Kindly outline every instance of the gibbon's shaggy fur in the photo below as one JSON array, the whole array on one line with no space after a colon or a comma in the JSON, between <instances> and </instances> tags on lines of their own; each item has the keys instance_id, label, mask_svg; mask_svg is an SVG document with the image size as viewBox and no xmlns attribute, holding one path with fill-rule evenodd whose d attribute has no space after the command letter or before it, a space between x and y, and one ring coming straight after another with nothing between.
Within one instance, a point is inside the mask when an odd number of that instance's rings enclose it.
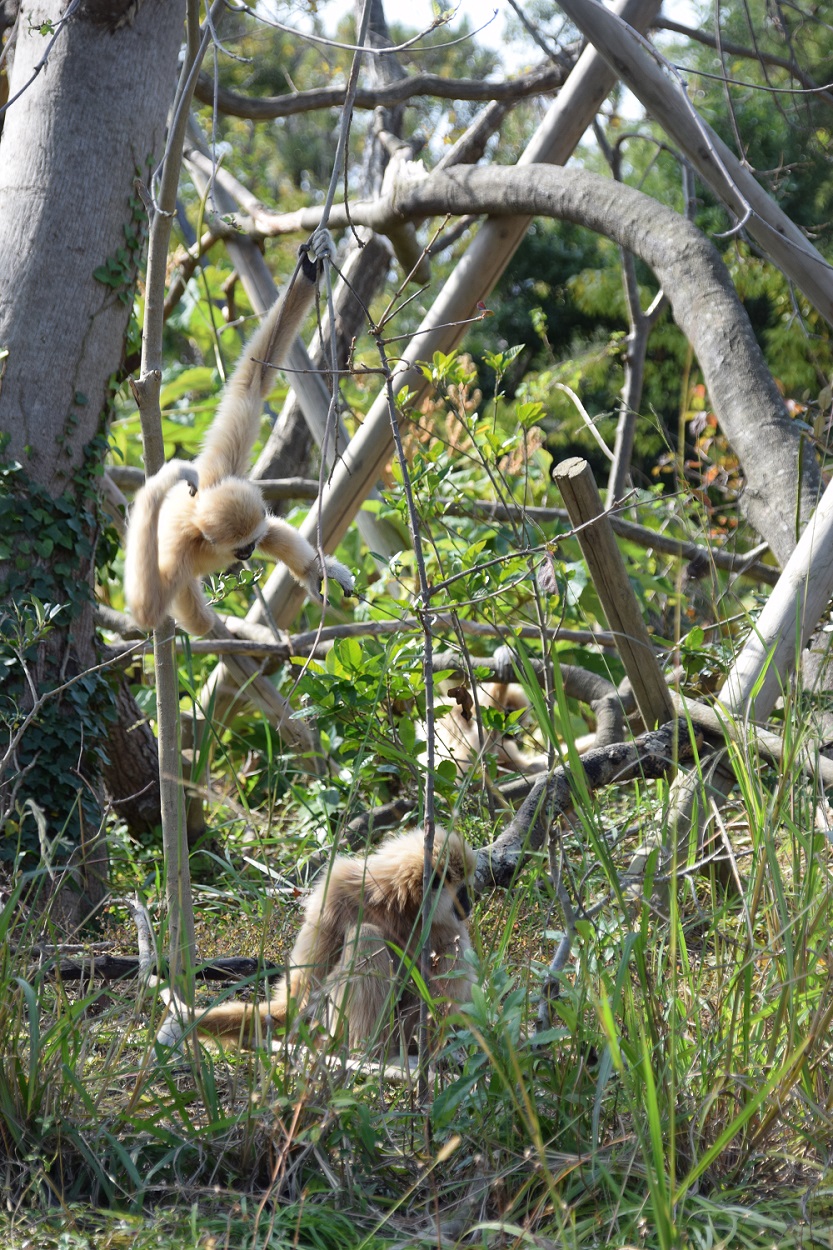
<instances>
[{"instance_id":1,"label":"gibbon's shaggy fur","mask_svg":"<svg viewBox=\"0 0 833 1250\"><path fill-rule=\"evenodd\" d=\"M304 910L304 921L290 956L287 979L271 1001L255 1005L233 1002L218 1005L196 1019L196 1033L230 1044L251 1044L271 1026L286 1023L291 999L297 1007L310 1009L325 1024L331 1037L346 1038L352 1049L381 1055L401 1043L406 1051L415 1034L419 1013L419 996L410 984L409 967L418 962L423 892L423 832L418 830L389 838L367 858L338 856L310 895ZM474 852L456 835L437 828L432 879L431 964L429 987L432 997L457 1002L467 1001L474 974L464 958L471 945L466 921L471 909L470 887L476 863ZM177 1003L164 1022L157 1040L172 1046L180 1039L185 1026Z\"/></svg>"},{"instance_id":2,"label":"gibbon's shaggy fur","mask_svg":"<svg viewBox=\"0 0 833 1250\"><path fill-rule=\"evenodd\" d=\"M322 575L337 581L348 595L353 590L353 575L335 559L326 556L322 572L317 552L295 528L267 513L259 487L247 477L252 447L258 434L263 403L273 384L274 366L283 359L310 306L320 263L302 250L302 261L294 282L272 308L245 348L221 398L217 413L198 457L191 463L173 459L147 481L133 503L128 523L125 566L125 597L132 616L142 629L156 628L170 611L188 633L201 634L211 630L213 616L202 591L201 579L259 551L285 564L311 597L319 600ZM313 239L319 250L333 244L327 240Z\"/></svg>"},{"instance_id":3,"label":"gibbon's shaggy fur","mask_svg":"<svg viewBox=\"0 0 833 1250\"><path fill-rule=\"evenodd\" d=\"M448 705L443 715L438 710L435 725L437 757L452 759L460 773L466 773L484 754L495 754L499 766L525 775L547 770L548 760L546 752L531 754L522 750L511 733L502 733L494 729L484 729L482 744L479 738L477 720L471 693L466 689L455 688L448 693L455 696L455 703ZM518 711L526 712L529 708L529 698L519 683L490 682L478 687L478 701L481 709L496 709L506 714ZM526 718L525 714L516 722L521 729Z\"/></svg>"}]
</instances>

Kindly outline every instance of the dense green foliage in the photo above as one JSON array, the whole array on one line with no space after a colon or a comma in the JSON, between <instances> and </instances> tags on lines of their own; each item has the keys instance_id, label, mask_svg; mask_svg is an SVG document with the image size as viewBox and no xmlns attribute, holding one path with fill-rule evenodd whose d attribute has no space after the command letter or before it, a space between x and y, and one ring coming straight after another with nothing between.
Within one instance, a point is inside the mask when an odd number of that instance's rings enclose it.
<instances>
[{"instance_id":1,"label":"dense green foliage","mask_svg":"<svg viewBox=\"0 0 833 1250\"><path fill-rule=\"evenodd\" d=\"M28 677L79 621L88 629L93 595L121 610L123 559L113 532L103 533L96 483L105 451L96 439L63 495L54 499L6 462L0 469L1 727L15 747L0 857L10 862L0 902L0 1162L9 1247L237 1247L241 1249L429 1247L805 1247L830 1244L831 853L816 783L802 773L799 750L818 751L828 697L790 686L774 718L786 751L777 770L748 741L719 743L738 780L731 804L713 809L712 843L678 848L666 879L649 847L669 843L669 782L644 780L590 795L575 756L575 739L594 727L589 705L562 692L559 664L573 664L617 686L624 675L598 596L552 483L552 466L571 453L586 456L603 491L614 441L629 324L618 249L577 226L536 221L460 350L423 362L431 396L419 405L399 395L406 465L390 462L372 508L402 535L402 550L383 562L350 529L338 554L359 575L357 599L330 610L325 625L352 627L309 658L305 647L269 675L316 736L317 759L298 759L263 714L207 685L217 658L186 642L177 654L192 805L205 804L208 828L190 847L200 958L242 953L280 967L291 947L310 880L349 841L351 817L397 797L420 819L430 783L439 817L482 847L506 827L513 810L500 786L508 774L494 748L467 770L442 751L429 774L426 721L435 701L439 738L501 642L512 642L533 714L482 705L482 731L570 763L575 806L508 890L483 894L472 916L475 982L471 1003L440 1022L429 1094L320 1052L304 1020L270 1051L165 1050L152 1042L163 1010L154 986L73 979L45 939L63 936L31 891L101 820L96 784L113 705L106 676L69 669L15 742L32 700ZM692 351L665 311L649 337L627 513L646 532L619 545L659 657L685 696L710 697L766 597L760 582L667 555L651 539L690 538L724 555L757 545L739 506L743 471L717 424ZM686 205L680 162L652 123L633 120L618 95L578 158L599 171L612 155L624 180L694 218L718 243L788 407L826 466L833 376L830 327L744 238L699 183ZM697 85L695 105L729 143L741 135L747 158L786 209L828 252L832 198L827 100L760 90L791 83L784 69L729 55L731 113L714 50L683 39L662 46ZM161 401L166 456L195 456L251 324L249 301L218 236L167 319ZM220 114L212 133L223 165L265 204L288 210L319 200L330 174L340 118L338 109L258 124ZM235 12L222 31L221 85L254 97L344 82L350 49L313 44ZM136 933L123 899L141 897L166 948L167 907L160 842L108 821L114 903L98 924L113 950L134 951ZM478 79L500 71L501 54L439 30L399 58L407 70ZM432 166L481 107L421 97L403 109L401 130ZM787 12L756 1L722 11L726 36L783 56ZM341 415L353 433L378 391L378 344L363 332L351 347L357 370L340 381ZM422 538L433 639L461 667L425 675L416 555L408 538L405 478L412 488ZM123 378L107 440L112 464L141 465L140 419ZM376 191L373 113L353 118L347 182L355 196ZM390 360L434 298L458 253L439 253L430 289L413 293L385 329ZM832 31L812 13L793 27L789 48L820 83L827 78ZM243 617L268 569L262 562L210 582L221 611ZM489 150L495 161L515 160L544 105L536 100L513 109ZM189 248L212 221L213 204L183 177L175 242ZM141 715L156 717L155 675L149 656L129 670ZM140 237L96 273L123 300ZM293 269L297 238L263 244L278 283ZM242 986L199 988L200 1005L275 986L263 975ZM522 8L553 45L564 34L542 0ZM543 1012L548 967L568 932L572 951ZM321 608L308 603L291 627L296 634L322 624ZM305 15L315 32L333 34L331 14L311 3ZM279 376L262 424L264 438L289 386ZM127 357L134 361L145 306L138 290ZM653 274L636 266L642 308L657 295ZM549 662L550 686L530 681L532 659ZM514 22L525 65L541 53ZM377 320L390 300L391 281L368 310ZM648 863L644 880L627 873L640 851ZM345 17L335 34L349 44L354 27ZM695 764L711 781L712 755ZM285 513L298 524L307 503Z\"/></svg>"}]
</instances>

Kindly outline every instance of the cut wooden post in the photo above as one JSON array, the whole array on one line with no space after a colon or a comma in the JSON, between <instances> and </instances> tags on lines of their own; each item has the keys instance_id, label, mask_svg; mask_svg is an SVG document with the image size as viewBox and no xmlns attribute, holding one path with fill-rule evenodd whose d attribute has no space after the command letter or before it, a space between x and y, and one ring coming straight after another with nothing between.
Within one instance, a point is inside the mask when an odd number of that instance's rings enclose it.
<instances>
[{"instance_id":1,"label":"cut wooden post","mask_svg":"<svg viewBox=\"0 0 833 1250\"><path fill-rule=\"evenodd\" d=\"M668 688L654 654L652 641L645 625L611 526L588 463L581 458L573 457L560 463L553 471L553 479L560 491L607 619L646 728L651 729L675 719L676 715Z\"/></svg>"}]
</instances>

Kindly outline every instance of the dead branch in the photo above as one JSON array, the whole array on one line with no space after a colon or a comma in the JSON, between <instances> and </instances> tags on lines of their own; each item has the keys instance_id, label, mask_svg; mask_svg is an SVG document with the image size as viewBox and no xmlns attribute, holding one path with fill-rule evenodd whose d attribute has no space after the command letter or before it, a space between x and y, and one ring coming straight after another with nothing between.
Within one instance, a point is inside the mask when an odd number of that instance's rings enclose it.
<instances>
[{"instance_id":1,"label":"dead branch","mask_svg":"<svg viewBox=\"0 0 833 1250\"><path fill-rule=\"evenodd\" d=\"M358 850L365 846L374 833L396 825L415 808L416 804L412 799L401 796L388 803L361 813L351 819L346 826L344 832L345 841L352 850Z\"/></svg>"},{"instance_id":2,"label":"dead branch","mask_svg":"<svg viewBox=\"0 0 833 1250\"><path fill-rule=\"evenodd\" d=\"M669 297L675 319L695 349L715 412L743 467L747 482L743 499L749 520L784 564L795 545L793 517L797 482L802 521L812 513L822 485L816 457L802 454L803 438L791 421L752 332L747 315L717 250L692 223L633 188L581 171L541 165L507 168L462 167L401 187L392 207L408 217L477 212L513 217L524 211L577 222L612 238L651 266ZM830 267L820 261L815 283L822 284ZM749 395L755 395L755 420L750 420Z\"/></svg>"},{"instance_id":3,"label":"dead branch","mask_svg":"<svg viewBox=\"0 0 833 1250\"><path fill-rule=\"evenodd\" d=\"M543 849L556 817L573 809L575 787L569 766L560 766L535 785L503 833L492 844L478 850L475 883L478 892L493 887L508 888L530 855ZM642 735L630 743L617 743L587 752L581 759L587 790L591 793L617 782L626 782L639 777L648 779L663 777L676 763L693 761L695 753L686 721L677 720ZM698 747L703 739L696 735L695 741Z\"/></svg>"},{"instance_id":4,"label":"dead branch","mask_svg":"<svg viewBox=\"0 0 833 1250\"><path fill-rule=\"evenodd\" d=\"M48 977L68 982L87 981L96 978L108 981L116 981L145 975L145 970L139 957L104 954L82 959L71 959L61 958L59 949L56 953L42 956L38 967L45 969ZM213 960L208 964L198 967L194 974L197 980L212 981L231 981L242 980L256 976L279 976L284 971L280 967L247 957L225 957ZM150 972L159 975L155 964L150 967Z\"/></svg>"},{"instance_id":5,"label":"dead branch","mask_svg":"<svg viewBox=\"0 0 833 1250\"><path fill-rule=\"evenodd\" d=\"M589 464L580 457L572 457L555 466L552 478L560 490L574 526L582 552L609 625L616 639L619 654L632 687L644 723L650 727L667 722L673 711L665 679L654 654L654 646L645 624L622 557L600 497Z\"/></svg>"},{"instance_id":6,"label":"dead branch","mask_svg":"<svg viewBox=\"0 0 833 1250\"><path fill-rule=\"evenodd\" d=\"M419 623L413 617L404 617L398 620L370 621L328 626L286 637L292 654L309 654L310 648L319 645L324 646L338 639L356 637L374 637L419 631ZM259 655L282 654L283 643L277 643L270 628L249 620L230 616L217 616L231 637L253 644L244 654ZM96 621L99 626L126 639L141 641L147 636L129 617L103 604L96 607ZM597 647L602 650L615 648L614 636L608 631L577 630L558 627L552 634L559 639ZM463 633L473 637L502 638L507 631L502 627L483 622L460 620L459 627ZM221 655L223 643L210 639L192 639L189 644L196 653ZM440 614L433 620L436 632L456 632L457 625L449 615ZM513 637L539 640L540 632L536 626L524 625L513 628ZM128 648L114 648L120 657L132 650L135 655L143 648Z\"/></svg>"},{"instance_id":7,"label":"dead branch","mask_svg":"<svg viewBox=\"0 0 833 1250\"><path fill-rule=\"evenodd\" d=\"M673 80L659 60L620 17L600 4L579 0L564 0L560 7L612 66L624 85L628 86L706 182L762 247L764 253L792 279L826 320L833 324L833 269L739 159L695 111L680 83Z\"/></svg>"},{"instance_id":8,"label":"dead branch","mask_svg":"<svg viewBox=\"0 0 833 1250\"><path fill-rule=\"evenodd\" d=\"M360 89L355 94L354 107L368 110L400 104L416 97L427 96L439 99L477 101L515 101L556 91L565 81L570 67L549 62L516 79L494 82L470 79L451 79L431 74L414 75L372 90ZM252 98L216 85L212 77L202 74L198 80L194 95L201 102L225 114L255 121L262 121L330 108L341 108L345 101L346 87L323 88L289 93L275 97Z\"/></svg>"}]
</instances>

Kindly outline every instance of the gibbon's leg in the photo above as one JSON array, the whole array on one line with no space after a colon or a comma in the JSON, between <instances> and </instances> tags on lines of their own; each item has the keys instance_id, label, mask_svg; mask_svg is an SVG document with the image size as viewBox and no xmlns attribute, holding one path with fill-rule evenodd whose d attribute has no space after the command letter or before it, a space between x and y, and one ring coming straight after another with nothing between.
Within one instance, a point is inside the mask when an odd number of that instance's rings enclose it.
<instances>
[{"instance_id":1,"label":"gibbon's leg","mask_svg":"<svg viewBox=\"0 0 833 1250\"><path fill-rule=\"evenodd\" d=\"M300 532L281 519L269 516L267 520L267 531L257 544L259 551L285 564L295 578L313 599L320 601L321 597L322 573L317 552ZM345 594L352 594L354 585L353 576L341 563L332 557L326 555L324 563L326 574L341 586Z\"/></svg>"},{"instance_id":2,"label":"gibbon's leg","mask_svg":"<svg viewBox=\"0 0 833 1250\"><path fill-rule=\"evenodd\" d=\"M149 478L138 493L130 510L125 548L125 565L124 584L127 606L139 626L144 629L152 629L161 623L169 609L172 597L176 594L178 577L166 578L160 573L158 524L160 511L171 489L181 481L187 482L192 497L198 487L198 476L193 464L179 460L171 460ZM178 570L179 575L187 575L187 568L183 563Z\"/></svg>"},{"instance_id":3,"label":"gibbon's leg","mask_svg":"<svg viewBox=\"0 0 833 1250\"><path fill-rule=\"evenodd\" d=\"M350 1049L370 1052L386 1049L392 1035L392 1027L398 994L394 976L394 960L382 930L376 925L365 922L346 931L341 958L327 985L330 1008L330 1033L338 1039L346 1035Z\"/></svg>"},{"instance_id":4,"label":"gibbon's leg","mask_svg":"<svg viewBox=\"0 0 833 1250\"><path fill-rule=\"evenodd\" d=\"M187 1007L169 991L163 991L163 997L170 1009L157 1034L156 1040L162 1045L175 1046L192 1024L196 1027L197 1036L214 1038L225 1046L252 1046L265 1037L270 1027L281 1027L286 1023L290 998L300 1007L304 1007L308 993L306 979L295 970L291 975L290 994L288 998L285 979L271 1001L254 1004L232 1001L211 1008L201 1015L189 1013Z\"/></svg>"},{"instance_id":5,"label":"gibbon's leg","mask_svg":"<svg viewBox=\"0 0 833 1250\"><path fill-rule=\"evenodd\" d=\"M204 597L200 580L190 577L177 592L172 605L172 610L176 623L190 634L199 636L210 632L214 623L214 613Z\"/></svg>"}]
</instances>

